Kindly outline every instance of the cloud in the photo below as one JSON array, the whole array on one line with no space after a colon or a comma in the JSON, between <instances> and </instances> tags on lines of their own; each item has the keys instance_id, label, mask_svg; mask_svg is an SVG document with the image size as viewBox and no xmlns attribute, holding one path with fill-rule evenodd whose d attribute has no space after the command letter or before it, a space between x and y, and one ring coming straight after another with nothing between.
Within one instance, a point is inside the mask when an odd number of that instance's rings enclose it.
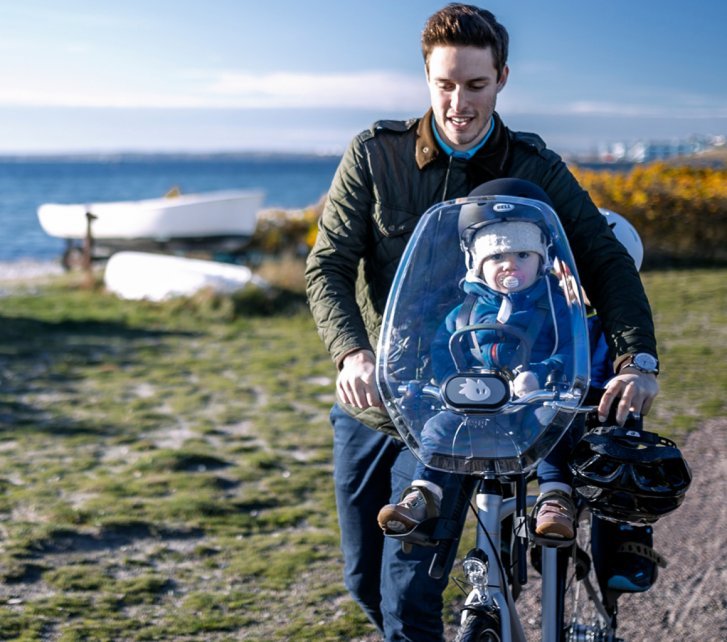
<instances>
[{"instance_id":1,"label":"cloud","mask_svg":"<svg viewBox=\"0 0 727 642\"><path fill-rule=\"evenodd\" d=\"M161 109L178 108L202 108L211 106L202 97L190 94L158 93L153 92L114 90L110 91L98 90L62 90L52 91L29 88L0 88L0 106L9 107L63 107L132 109L155 108Z\"/></svg>"},{"instance_id":2,"label":"cloud","mask_svg":"<svg viewBox=\"0 0 727 642\"><path fill-rule=\"evenodd\" d=\"M710 119L727 117L727 105L712 101L700 96L688 96L678 97L668 103L629 103L623 100L615 103L604 101L593 101L583 100L549 104L526 98L522 95L518 96L501 96L498 103L500 111L512 114L531 114L543 116L594 116L603 117L659 119L664 118L687 119Z\"/></svg>"},{"instance_id":3,"label":"cloud","mask_svg":"<svg viewBox=\"0 0 727 642\"><path fill-rule=\"evenodd\" d=\"M326 74L312 74L276 73L264 75L242 72L223 72L209 88L210 94L233 101L240 106L260 108L277 107L333 107L363 109L397 109L405 111L420 109L427 104L428 94L423 76L379 71L363 71L354 73Z\"/></svg>"},{"instance_id":4,"label":"cloud","mask_svg":"<svg viewBox=\"0 0 727 642\"><path fill-rule=\"evenodd\" d=\"M82 83L77 79L68 79L67 83L55 78L48 82L32 82L27 79L17 78L0 86L0 106L67 107L181 109L235 108L243 109L314 108L390 110L419 112L426 108L429 99L423 76L374 71L365 71L340 74L323 74L282 72L266 74L224 71L213 74L186 74L182 82L175 83L164 90L125 86L109 88L102 83Z\"/></svg>"},{"instance_id":5,"label":"cloud","mask_svg":"<svg viewBox=\"0 0 727 642\"><path fill-rule=\"evenodd\" d=\"M381 113L420 114L428 107L428 93L423 74L371 70L342 73L303 73L285 72L261 73L231 70L180 70L162 77L127 77L123 83L117 79L75 75L64 77L48 73L44 78L21 73L0 75L0 107L44 107L134 109L228 109L251 110L305 109L362 110ZM727 104L709 95L692 94L660 96L648 101L634 97L628 102L628 92L622 92L618 102L591 100L560 100L508 86L498 99L498 109L504 114L548 116L590 116L628 118L681 118L702 119L727 117Z\"/></svg>"},{"instance_id":6,"label":"cloud","mask_svg":"<svg viewBox=\"0 0 727 642\"><path fill-rule=\"evenodd\" d=\"M648 105L600 102L578 101L566 106L566 113L588 115L634 117L647 117L660 118L664 117L685 118L710 118L727 116L727 105L706 105L695 99L691 104L652 104Z\"/></svg>"}]
</instances>

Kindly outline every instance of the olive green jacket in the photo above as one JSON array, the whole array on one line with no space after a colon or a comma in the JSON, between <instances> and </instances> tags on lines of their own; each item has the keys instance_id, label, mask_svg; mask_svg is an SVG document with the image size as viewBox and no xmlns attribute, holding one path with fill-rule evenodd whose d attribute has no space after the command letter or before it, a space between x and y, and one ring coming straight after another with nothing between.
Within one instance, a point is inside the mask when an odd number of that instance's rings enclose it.
<instances>
[{"instance_id":1,"label":"olive green jacket","mask_svg":"<svg viewBox=\"0 0 727 642\"><path fill-rule=\"evenodd\" d=\"M487 142L471 160L454 159L440 150L431 131L431 109L423 118L406 121L380 121L354 139L343 156L332 183L319 224L318 237L306 263L307 298L320 335L338 368L346 355L360 349L375 350L389 290L405 246L419 218L432 204L467 195L477 186L489 180L504 177L522 178L540 185L550 196L571 245L583 287L602 320L612 357L618 364L626 354L642 351L657 355L651 310L637 271L626 250L614 237L600 212L557 154L548 149L538 135L510 131L495 113L495 128ZM367 424L380 428L391 428L384 411L374 410L363 412L345 408Z\"/></svg>"}]
</instances>

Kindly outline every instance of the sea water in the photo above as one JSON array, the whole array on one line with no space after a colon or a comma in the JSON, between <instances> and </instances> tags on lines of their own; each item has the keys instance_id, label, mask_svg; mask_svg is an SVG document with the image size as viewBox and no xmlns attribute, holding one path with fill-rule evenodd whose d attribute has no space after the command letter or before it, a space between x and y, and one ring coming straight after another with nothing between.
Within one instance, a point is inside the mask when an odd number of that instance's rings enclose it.
<instances>
[{"instance_id":1,"label":"sea water","mask_svg":"<svg viewBox=\"0 0 727 642\"><path fill-rule=\"evenodd\" d=\"M102 157L0 157L0 228L3 232L0 247L0 263L24 261L54 261L59 259L65 247L65 241L47 235L38 223L37 210L42 203L82 203L133 200L161 197L176 186L183 194L232 189L256 189L265 192L264 208L298 209L317 203L328 189L340 158L331 156L259 155L114 155Z\"/></svg>"}]
</instances>

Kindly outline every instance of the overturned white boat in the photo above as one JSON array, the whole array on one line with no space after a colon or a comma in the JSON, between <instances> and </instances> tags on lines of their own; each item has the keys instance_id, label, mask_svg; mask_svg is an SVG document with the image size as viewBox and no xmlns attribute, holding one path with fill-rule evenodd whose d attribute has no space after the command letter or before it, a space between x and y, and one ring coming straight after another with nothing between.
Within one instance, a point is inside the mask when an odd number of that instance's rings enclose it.
<instances>
[{"instance_id":1,"label":"overturned white boat","mask_svg":"<svg viewBox=\"0 0 727 642\"><path fill-rule=\"evenodd\" d=\"M258 214L263 204L264 192L255 190L232 190L187 194L172 190L166 197L129 201L64 204L50 203L41 205L37 212L40 225L48 235L66 240L67 245L62 261L69 268L95 258L106 258L115 252L124 250L162 251L178 253L195 250L205 250L235 254L242 252L255 232Z\"/></svg>"},{"instance_id":2,"label":"overturned white boat","mask_svg":"<svg viewBox=\"0 0 727 642\"><path fill-rule=\"evenodd\" d=\"M257 221L257 214L262 206L264 192L251 190L228 190L214 192L168 196L160 198L133 201L103 202L80 204L43 204L38 209L39 222L46 233L52 236L65 239L86 239L89 224L93 239L152 239L161 241L170 239L233 236L250 236L254 233Z\"/></svg>"},{"instance_id":3,"label":"overturned white boat","mask_svg":"<svg viewBox=\"0 0 727 642\"><path fill-rule=\"evenodd\" d=\"M104 284L109 291L124 299L139 300L161 301L177 297L190 296L203 289L209 289L219 293L231 293L252 285L266 290L269 286L266 281L256 275L246 266L175 256L142 252L122 251L111 256L107 262L104 274Z\"/></svg>"}]
</instances>

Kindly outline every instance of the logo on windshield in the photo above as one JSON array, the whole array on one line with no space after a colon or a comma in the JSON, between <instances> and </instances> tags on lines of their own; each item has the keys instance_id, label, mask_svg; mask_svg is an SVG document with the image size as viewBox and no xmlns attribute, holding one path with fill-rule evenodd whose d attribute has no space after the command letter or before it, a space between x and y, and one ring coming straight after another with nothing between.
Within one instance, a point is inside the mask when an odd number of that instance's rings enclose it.
<instances>
[{"instance_id":1,"label":"logo on windshield","mask_svg":"<svg viewBox=\"0 0 727 642\"><path fill-rule=\"evenodd\" d=\"M472 401L483 401L487 399L491 396L492 392L485 382L480 379L474 379L466 378L464 383L462 383L459 392L463 396Z\"/></svg>"},{"instance_id":2,"label":"logo on windshield","mask_svg":"<svg viewBox=\"0 0 727 642\"><path fill-rule=\"evenodd\" d=\"M444 400L449 406L455 409L468 409L474 412L488 412L496 410L504 405L510 398L509 384L505 378L494 372L479 373L474 371L450 376L445 382L442 389Z\"/></svg>"}]
</instances>

